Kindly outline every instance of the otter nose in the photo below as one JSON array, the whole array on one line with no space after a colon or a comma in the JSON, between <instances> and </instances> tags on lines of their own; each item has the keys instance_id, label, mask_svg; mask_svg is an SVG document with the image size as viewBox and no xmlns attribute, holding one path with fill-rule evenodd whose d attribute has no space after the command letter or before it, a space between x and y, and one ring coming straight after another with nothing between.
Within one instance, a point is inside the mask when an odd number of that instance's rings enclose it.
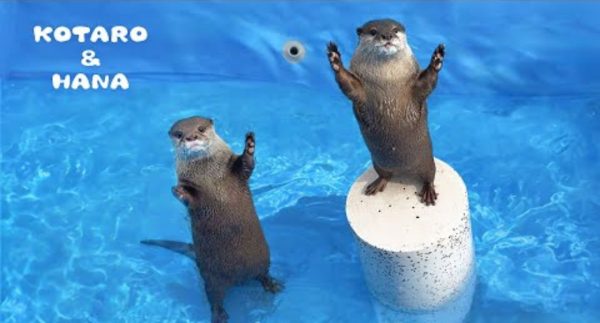
<instances>
[{"instance_id":1,"label":"otter nose","mask_svg":"<svg viewBox=\"0 0 600 323\"><path fill-rule=\"evenodd\" d=\"M185 140L188 141L193 141L198 139L199 138L197 134L191 134L193 135L189 135L185 137Z\"/></svg>"},{"instance_id":2,"label":"otter nose","mask_svg":"<svg viewBox=\"0 0 600 323\"><path fill-rule=\"evenodd\" d=\"M381 36L383 40L390 40L392 39L394 35L390 33L382 33Z\"/></svg>"}]
</instances>

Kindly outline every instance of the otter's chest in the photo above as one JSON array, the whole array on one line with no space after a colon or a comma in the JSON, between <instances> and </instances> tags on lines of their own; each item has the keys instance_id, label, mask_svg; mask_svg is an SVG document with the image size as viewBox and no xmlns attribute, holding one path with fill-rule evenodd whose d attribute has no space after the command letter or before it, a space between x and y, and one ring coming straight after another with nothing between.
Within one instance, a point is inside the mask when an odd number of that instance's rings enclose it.
<instances>
[{"instance_id":1,"label":"otter's chest","mask_svg":"<svg viewBox=\"0 0 600 323\"><path fill-rule=\"evenodd\" d=\"M367 59L359 55L355 55L352 60L350 68L351 72L355 74L361 82L366 95L366 100L365 104L370 108L385 113L394 113L411 105L412 97L412 90L419 68L417 63L412 55L400 55L394 59L380 60Z\"/></svg>"},{"instance_id":2,"label":"otter's chest","mask_svg":"<svg viewBox=\"0 0 600 323\"><path fill-rule=\"evenodd\" d=\"M385 132L386 129L395 129L396 134L404 129L408 130L416 126L421 118L421 111L419 103L413 100L410 89L407 89L405 85L401 84L385 84L364 82L364 87L366 95L366 101L360 106L356 106L355 113L361 127L370 132L379 130Z\"/></svg>"},{"instance_id":3,"label":"otter's chest","mask_svg":"<svg viewBox=\"0 0 600 323\"><path fill-rule=\"evenodd\" d=\"M232 175L228 165L225 161L204 160L200 160L187 163L177 163L177 177L180 182L192 182L202 199L218 201L224 199L232 194L232 188L237 183L232 183Z\"/></svg>"}]
</instances>

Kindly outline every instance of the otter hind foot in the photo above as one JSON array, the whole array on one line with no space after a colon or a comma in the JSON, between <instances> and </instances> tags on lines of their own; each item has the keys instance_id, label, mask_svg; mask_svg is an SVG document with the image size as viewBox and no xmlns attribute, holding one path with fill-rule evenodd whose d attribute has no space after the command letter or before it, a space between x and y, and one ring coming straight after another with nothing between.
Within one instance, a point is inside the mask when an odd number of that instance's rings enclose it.
<instances>
[{"instance_id":1,"label":"otter hind foot","mask_svg":"<svg viewBox=\"0 0 600 323\"><path fill-rule=\"evenodd\" d=\"M258 277L258 279L265 291L275 294L280 292L284 289L284 285L269 275L268 274L266 275L262 275Z\"/></svg>"},{"instance_id":2,"label":"otter hind foot","mask_svg":"<svg viewBox=\"0 0 600 323\"><path fill-rule=\"evenodd\" d=\"M213 308L211 316L211 323L227 323L229 318L228 314L226 312L222 306L218 306L214 308Z\"/></svg>"},{"instance_id":3,"label":"otter hind foot","mask_svg":"<svg viewBox=\"0 0 600 323\"><path fill-rule=\"evenodd\" d=\"M365 192L366 195L374 195L379 192L382 192L385 188L388 182L388 179L380 176L378 178L367 186Z\"/></svg>"},{"instance_id":4,"label":"otter hind foot","mask_svg":"<svg viewBox=\"0 0 600 323\"><path fill-rule=\"evenodd\" d=\"M425 204L427 206L431 205L435 205L435 200L437 199L438 195L434 188L433 184L429 183L425 183L420 193L417 194L421 197L421 202Z\"/></svg>"}]
</instances>

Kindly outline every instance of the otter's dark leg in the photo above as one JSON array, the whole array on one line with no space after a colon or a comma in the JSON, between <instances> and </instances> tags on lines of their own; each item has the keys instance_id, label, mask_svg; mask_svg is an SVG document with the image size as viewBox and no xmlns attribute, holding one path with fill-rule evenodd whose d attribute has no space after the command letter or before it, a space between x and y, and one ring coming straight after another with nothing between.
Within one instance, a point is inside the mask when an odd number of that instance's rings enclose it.
<instances>
[{"instance_id":1,"label":"otter's dark leg","mask_svg":"<svg viewBox=\"0 0 600 323\"><path fill-rule=\"evenodd\" d=\"M442 67L445 54L445 46L441 43L435 50L433 54L429 65L425 70L421 71L415 83L414 88L414 92L417 97L421 100L425 100L434 89L437 83L438 78L438 74Z\"/></svg>"},{"instance_id":2,"label":"otter's dark leg","mask_svg":"<svg viewBox=\"0 0 600 323\"><path fill-rule=\"evenodd\" d=\"M435 205L435 200L437 199L438 195L434 187L434 181L436 172L436 168L435 163L433 157L431 157L421 164L421 168L418 175L424 184L421 190L417 195L421 197L421 202L428 206L431 205Z\"/></svg>"},{"instance_id":3,"label":"otter's dark leg","mask_svg":"<svg viewBox=\"0 0 600 323\"><path fill-rule=\"evenodd\" d=\"M228 316L223 306L224 299L225 295L225 289L222 284L214 282L209 280L205 280L205 290L209 303L211 310L211 323L224 323L228 321Z\"/></svg>"},{"instance_id":4,"label":"otter's dark leg","mask_svg":"<svg viewBox=\"0 0 600 323\"><path fill-rule=\"evenodd\" d=\"M252 173L255 166L254 151L255 153L255 136L253 132L247 132L245 139L245 147L242 155L238 156L233 166L234 172L236 172L242 179L247 180L249 179Z\"/></svg>"},{"instance_id":5,"label":"otter's dark leg","mask_svg":"<svg viewBox=\"0 0 600 323\"><path fill-rule=\"evenodd\" d=\"M392 173L384 170L374 164L374 168L378 175L378 178L370 184L367 187L365 191L366 196L367 195L374 195L378 192L382 192L385 188L388 182L391 178L392 177Z\"/></svg>"},{"instance_id":6,"label":"otter's dark leg","mask_svg":"<svg viewBox=\"0 0 600 323\"><path fill-rule=\"evenodd\" d=\"M327 48L329 61L332 69L333 69L337 83L344 94L355 104L360 105L364 103L366 99L366 94L361 82L354 74L344 68L341 58L341 55L338 50L337 45L330 41Z\"/></svg>"},{"instance_id":7,"label":"otter's dark leg","mask_svg":"<svg viewBox=\"0 0 600 323\"><path fill-rule=\"evenodd\" d=\"M263 287L265 291L275 294L283 290L284 287L283 284L276 280L267 273L259 276L258 275L257 279L261 284Z\"/></svg>"}]
</instances>

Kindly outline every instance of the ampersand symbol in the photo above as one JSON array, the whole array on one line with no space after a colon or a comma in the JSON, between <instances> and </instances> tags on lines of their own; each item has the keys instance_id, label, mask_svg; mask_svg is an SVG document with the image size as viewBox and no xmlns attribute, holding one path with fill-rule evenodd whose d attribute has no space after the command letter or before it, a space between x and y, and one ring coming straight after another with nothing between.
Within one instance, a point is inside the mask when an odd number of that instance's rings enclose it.
<instances>
[{"instance_id":1,"label":"ampersand symbol","mask_svg":"<svg viewBox=\"0 0 600 323\"><path fill-rule=\"evenodd\" d=\"M100 60L97 58L95 58L96 53L92 50L86 50L82 52L82 55L81 64L85 66L100 66Z\"/></svg>"}]
</instances>

